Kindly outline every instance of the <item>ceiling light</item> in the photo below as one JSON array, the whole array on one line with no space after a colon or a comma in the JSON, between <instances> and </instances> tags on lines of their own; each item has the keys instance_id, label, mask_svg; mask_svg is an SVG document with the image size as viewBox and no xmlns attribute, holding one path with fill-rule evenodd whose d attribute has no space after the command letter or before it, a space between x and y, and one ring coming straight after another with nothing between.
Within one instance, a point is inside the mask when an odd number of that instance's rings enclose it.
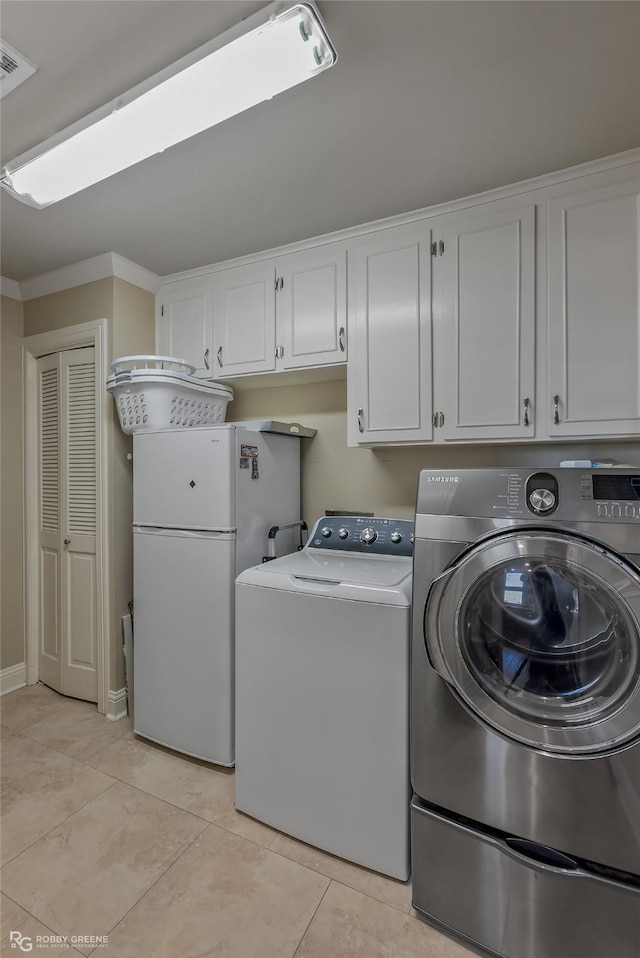
<instances>
[{"instance_id":1,"label":"ceiling light","mask_svg":"<svg viewBox=\"0 0 640 958\"><path fill-rule=\"evenodd\" d=\"M18 200L37 208L46 207L211 127L333 66L338 57L313 3L299 3L292 6L276 2L53 137L4 166L0 185Z\"/></svg>"}]
</instances>

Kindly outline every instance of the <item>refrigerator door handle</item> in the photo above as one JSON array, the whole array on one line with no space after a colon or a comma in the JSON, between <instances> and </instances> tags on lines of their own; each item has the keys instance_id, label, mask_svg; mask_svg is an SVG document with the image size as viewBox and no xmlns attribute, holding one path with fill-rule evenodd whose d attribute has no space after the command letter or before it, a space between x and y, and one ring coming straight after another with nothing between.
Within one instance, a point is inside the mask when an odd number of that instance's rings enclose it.
<instances>
[{"instance_id":1,"label":"refrigerator door handle","mask_svg":"<svg viewBox=\"0 0 640 958\"><path fill-rule=\"evenodd\" d=\"M208 530L188 529L173 527L147 526L134 524L133 528L133 532L139 534L172 536L197 538L234 539L236 535L236 529L212 530Z\"/></svg>"}]
</instances>

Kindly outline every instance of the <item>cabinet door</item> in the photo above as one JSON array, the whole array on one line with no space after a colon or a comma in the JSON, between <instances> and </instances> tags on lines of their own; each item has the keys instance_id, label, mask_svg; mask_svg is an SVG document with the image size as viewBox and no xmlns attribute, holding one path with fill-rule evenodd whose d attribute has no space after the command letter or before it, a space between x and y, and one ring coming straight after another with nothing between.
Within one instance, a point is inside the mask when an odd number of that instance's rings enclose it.
<instances>
[{"instance_id":1,"label":"cabinet door","mask_svg":"<svg viewBox=\"0 0 640 958\"><path fill-rule=\"evenodd\" d=\"M258 264L254 266L239 267L221 271L214 276L214 346L216 375L223 377L275 370L275 269L273 264Z\"/></svg>"},{"instance_id":2,"label":"cabinet door","mask_svg":"<svg viewBox=\"0 0 640 958\"><path fill-rule=\"evenodd\" d=\"M346 361L346 248L341 244L334 244L289 256L277 264L276 333L280 369L288 369L340 363Z\"/></svg>"},{"instance_id":3,"label":"cabinet door","mask_svg":"<svg viewBox=\"0 0 640 958\"><path fill-rule=\"evenodd\" d=\"M168 285L161 290L158 298L160 306L156 332L156 346L159 355L164 355L186 360L196 366L196 375L206 378L212 376L212 285L210 277L180 281Z\"/></svg>"},{"instance_id":4,"label":"cabinet door","mask_svg":"<svg viewBox=\"0 0 640 958\"><path fill-rule=\"evenodd\" d=\"M422 442L432 439L431 364L431 295L430 228L423 223L380 231L355 244L348 252L349 274L349 307L350 361L348 365L348 444L369 443Z\"/></svg>"},{"instance_id":5,"label":"cabinet door","mask_svg":"<svg viewBox=\"0 0 640 958\"><path fill-rule=\"evenodd\" d=\"M438 380L436 384L436 421L445 440L474 440L532 438L535 371L535 205L522 208L487 212L471 211L453 216L443 224L444 249L438 244L437 285L439 292L434 307Z\"/></svg>"},{"instance_id":6,"label":"cabinet door","mask_svg":"<svg viewBox=\"0 0 640 958\"><path fill-rule=\"evenodd\" d=\"M640 248L638 237L640 180L636 180L549 200L548 243L548 342L549 392L548 401L549 431L550 436L615 435L637 435L640 422L640 321L638 303Z\"/></svg>"}]
</instances>

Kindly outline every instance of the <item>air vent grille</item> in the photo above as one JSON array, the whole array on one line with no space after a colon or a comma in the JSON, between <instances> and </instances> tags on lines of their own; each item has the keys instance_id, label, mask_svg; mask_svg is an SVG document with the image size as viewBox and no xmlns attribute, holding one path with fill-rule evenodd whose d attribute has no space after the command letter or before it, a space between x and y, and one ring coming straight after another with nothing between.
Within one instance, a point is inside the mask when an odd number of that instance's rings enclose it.
<instances>
[{"instance_id":1,"label":"air vent grille","mask_svg":"<svg viewBox=\"0 0 640 958\"><path fill-rule=\"evenodd\" d=\"M5 41L0 38L0 98L2 98L35 73L38 68Z\"/></svg>"}]
</instances>

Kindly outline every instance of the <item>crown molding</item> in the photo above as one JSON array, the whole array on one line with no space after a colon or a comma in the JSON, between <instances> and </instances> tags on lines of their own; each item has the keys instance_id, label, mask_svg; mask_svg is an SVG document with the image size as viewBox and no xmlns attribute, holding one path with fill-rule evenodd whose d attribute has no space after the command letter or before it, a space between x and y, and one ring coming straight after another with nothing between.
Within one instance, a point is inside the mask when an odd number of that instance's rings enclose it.
<instances>
[{"instance_id":1,"label":"crown molding","mask_svg":"<svg viewBox=\"0 0 640 958\"><path fill-rule=\"evenodd\" d=\"M0 276L0 295L16 300L22 301L22 296L19 282Z\"/></svg>"},{"instance_id":2,"label":"crown molding","mask_svg":"<svg viewBox=\"0 0 640 958\"><path fill-rule=\"evenodd\" d=\"M107 252L91 258L23 281L18 284L21 300L26 301L107 278L118 278L146 290L155 295L160 286L160 278L150 271L113 252Z\"/></svg>"}]
</instances>

